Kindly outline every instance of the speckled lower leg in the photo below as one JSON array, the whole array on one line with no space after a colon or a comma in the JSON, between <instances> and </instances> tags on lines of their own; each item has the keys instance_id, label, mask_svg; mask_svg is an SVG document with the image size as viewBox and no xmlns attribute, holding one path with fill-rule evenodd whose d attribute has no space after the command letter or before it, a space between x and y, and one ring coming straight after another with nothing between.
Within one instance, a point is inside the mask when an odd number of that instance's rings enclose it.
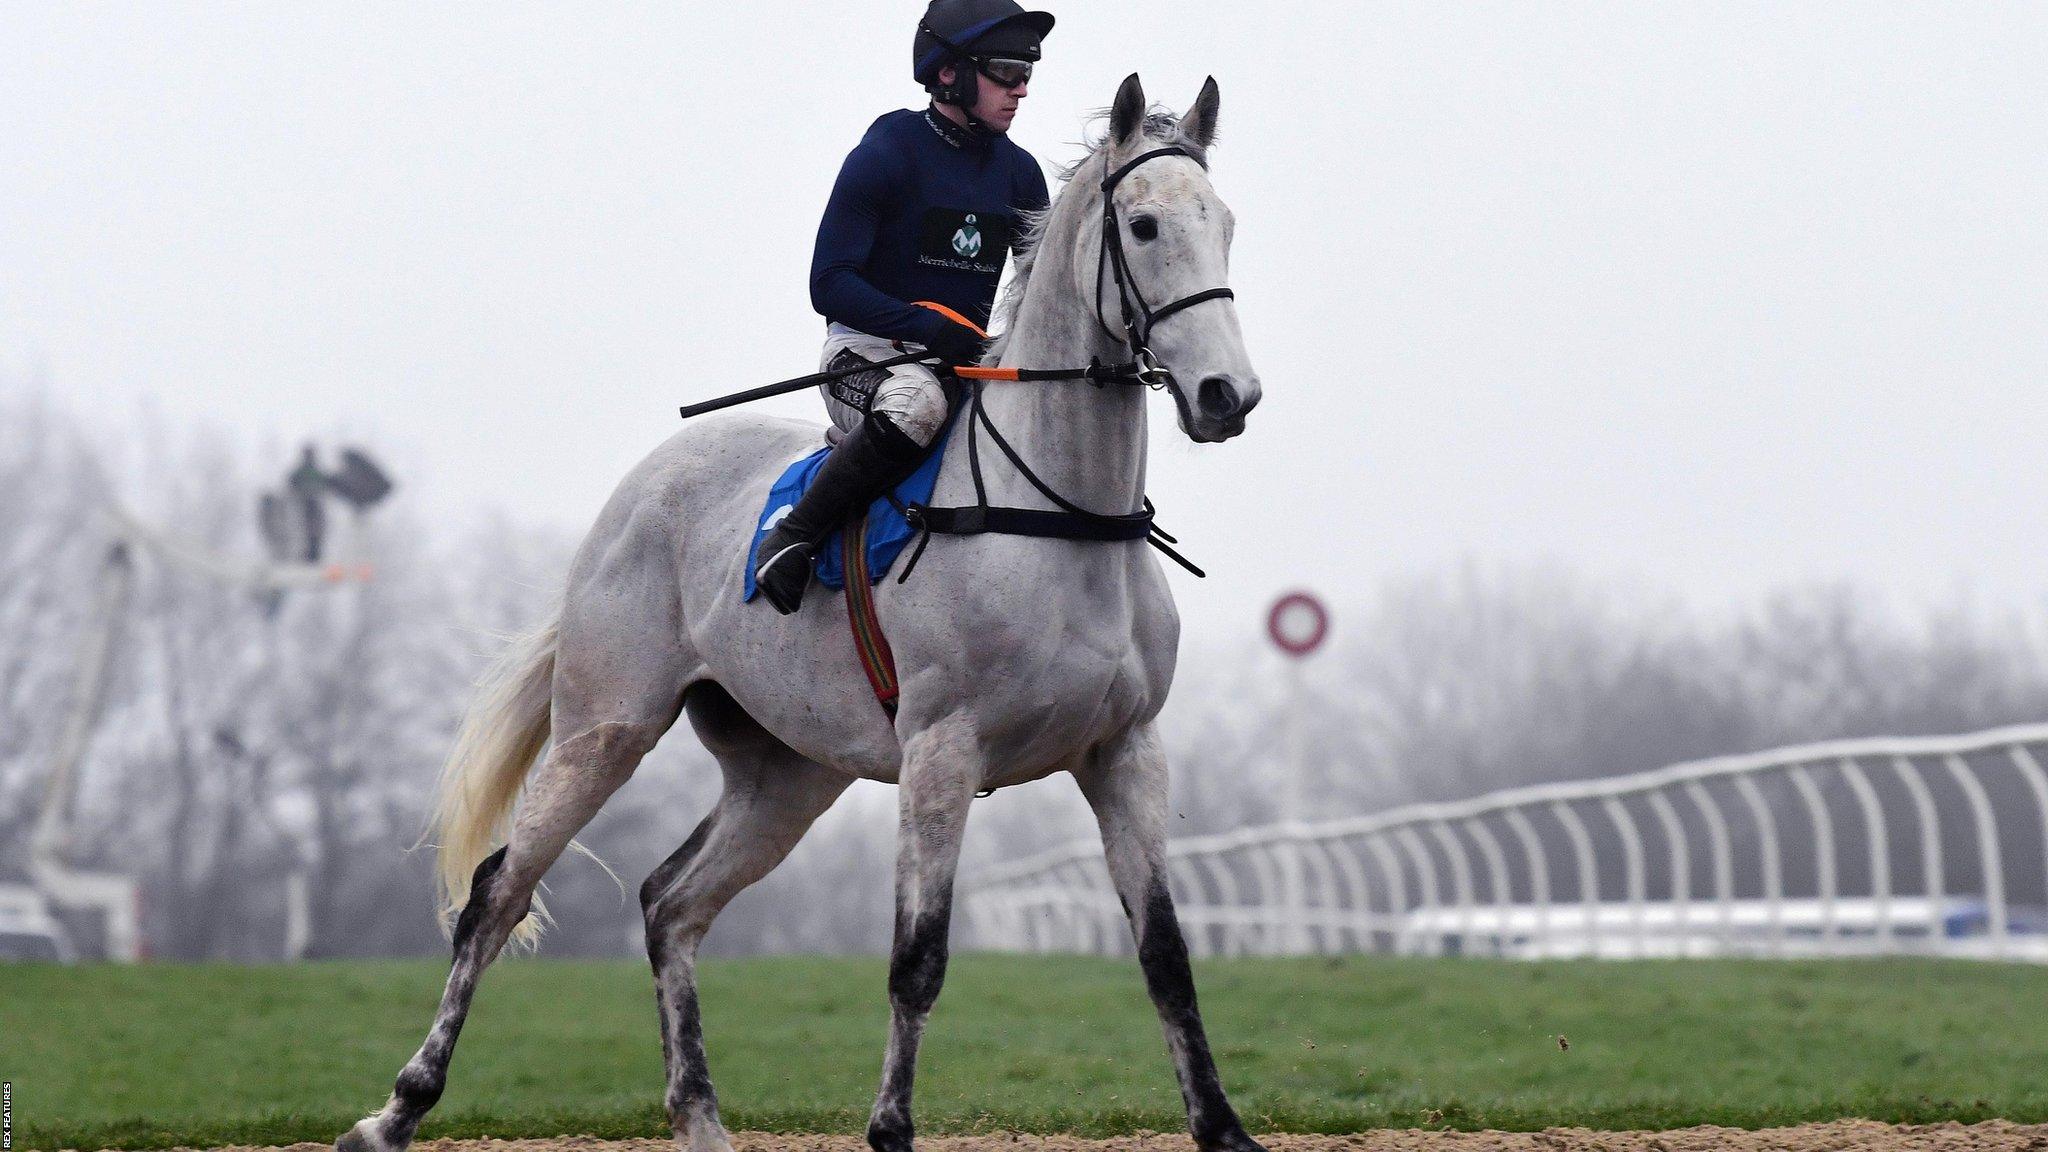
<instances>
[{"instance_id":1,"label":"speckled lower leg","mask_svg":"<svg viewBox=\"0 0 2048 1152\"><path fill-rule=\"evenodd\" d=\"M942 721L909 740L899 786L899 825L896 879L897 903L889 982L892 1017L881 1085L866 1133L875 1152L911 1152L914 1132L911 1107L918 1048L930 1012L942 988L947 962L953 884L968 810L983 773L979 749L971 723L958 717Z\"/></svg>"}]
</instances>

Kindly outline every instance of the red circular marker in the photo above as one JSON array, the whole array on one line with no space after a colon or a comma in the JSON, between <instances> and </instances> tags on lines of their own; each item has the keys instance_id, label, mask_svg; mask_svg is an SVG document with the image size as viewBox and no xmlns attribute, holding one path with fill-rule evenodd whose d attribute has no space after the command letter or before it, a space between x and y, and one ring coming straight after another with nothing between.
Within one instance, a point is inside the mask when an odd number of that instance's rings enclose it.
<instances>
[{"instance_id":1,"label":"red circular marker","mask_svg":"<svg viewBox=\"0 0 2048 1152\"><path fill-rule=\"evenodd\" d=\"M1317 649L1328 635L1329 613L1320 600L1310 593L1297 591L1282 596L1272 605L1267 622L1269 634L1275 645L1291 656L1303 657Z\"/></svg>"}]
</instances>

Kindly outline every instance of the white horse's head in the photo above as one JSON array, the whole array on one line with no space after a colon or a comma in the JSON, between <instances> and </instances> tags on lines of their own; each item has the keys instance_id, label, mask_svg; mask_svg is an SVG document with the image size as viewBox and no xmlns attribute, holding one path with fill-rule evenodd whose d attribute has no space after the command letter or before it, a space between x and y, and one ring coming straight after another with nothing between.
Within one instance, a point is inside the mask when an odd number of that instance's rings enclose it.
<instances>
[{"instance_id":1,"label":"white horse's head","mask_svg":"<svg viewBox=\"0 0 2048 1152\"><path fill-rule=\"evenodd\" d=\"M1220 96L1216 81L1208 79L1184 117L1150 111L1138 76L1134 73L1123 82L1111 106L1108 139L1075 175L1100 189L1102 182L1153 150L1176 147L1186 152L1155 156L1126 170L1108 191L1113 212L1105 216L1099 202L1091 228L1098 242L1074 245L1075 269L1104 326L1119 332L1126 317L1137 317L1139 339L1169 373L1183 431L1196 442L1222 441L1238 435L1261 396L1260 380L1249 362L1233 300L1209 292L1227 286L1234 217L1208 179L1207 154L1216 137ZM1121 247L1123 271L1120 284L1113 251L1100 248L1103 243ZM1105 237L1105 220L1115 221L1117 236ZM1176 308L1177 303L1207 295L1199 302Z\"/></svg>"}]
</instances>

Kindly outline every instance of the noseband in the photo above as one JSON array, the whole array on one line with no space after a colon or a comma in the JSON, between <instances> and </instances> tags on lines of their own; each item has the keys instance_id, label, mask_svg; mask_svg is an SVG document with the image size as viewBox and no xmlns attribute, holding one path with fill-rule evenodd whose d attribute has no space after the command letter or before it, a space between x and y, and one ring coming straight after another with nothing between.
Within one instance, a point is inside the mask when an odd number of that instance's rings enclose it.
<instances>
[{"instance_id":1,"label":"noseband","mask_svg":"<svg viewBox=\"0 0 2048 1152\"><path fill-rule=\"evenodd\" d=\"M1105 175L1102 186L1103 218L1095 290L1095 314L1101 327L1112 336L1118 335L1103 318L1102 298L1105 266L1114 277L1123 323L1123 339L1132 354L1138 380L1157 390L1173 382L1172 374L1157 359L1148 346L1154 325L1168 316L1211 299L1234 299L1234 293L1229 287L1216 287L1198 291L1155 308L1147 304L1131 273L1121 240L1121 227L1113 193L1118 184L1135 169L1153 159L1175 154L1199 161L1190 150L1180 145L1168 145L1143 153Z\"/></svg>"}]
</instances>

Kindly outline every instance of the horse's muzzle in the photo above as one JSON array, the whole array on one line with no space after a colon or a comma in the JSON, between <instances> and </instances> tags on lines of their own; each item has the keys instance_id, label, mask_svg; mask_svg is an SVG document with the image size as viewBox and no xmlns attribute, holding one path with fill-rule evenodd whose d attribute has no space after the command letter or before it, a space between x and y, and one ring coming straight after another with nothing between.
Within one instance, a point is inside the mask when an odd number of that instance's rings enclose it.
<instances>
[{"instance_id":1,"label":"horse's muzzle","mask_svg":"<svg viewBox=\"0 0 2048 1152\"><path fill-rule=\"evenodd\" d=\"M1256 379L1244 385L1230 375L1211 375L1202 379L1196 390L1196 409L1211 432L1206 438L1218 440L1231 438L1244 430L1246 416L1259 402L1261 391Z\"/></svg>"}]
</instances>

